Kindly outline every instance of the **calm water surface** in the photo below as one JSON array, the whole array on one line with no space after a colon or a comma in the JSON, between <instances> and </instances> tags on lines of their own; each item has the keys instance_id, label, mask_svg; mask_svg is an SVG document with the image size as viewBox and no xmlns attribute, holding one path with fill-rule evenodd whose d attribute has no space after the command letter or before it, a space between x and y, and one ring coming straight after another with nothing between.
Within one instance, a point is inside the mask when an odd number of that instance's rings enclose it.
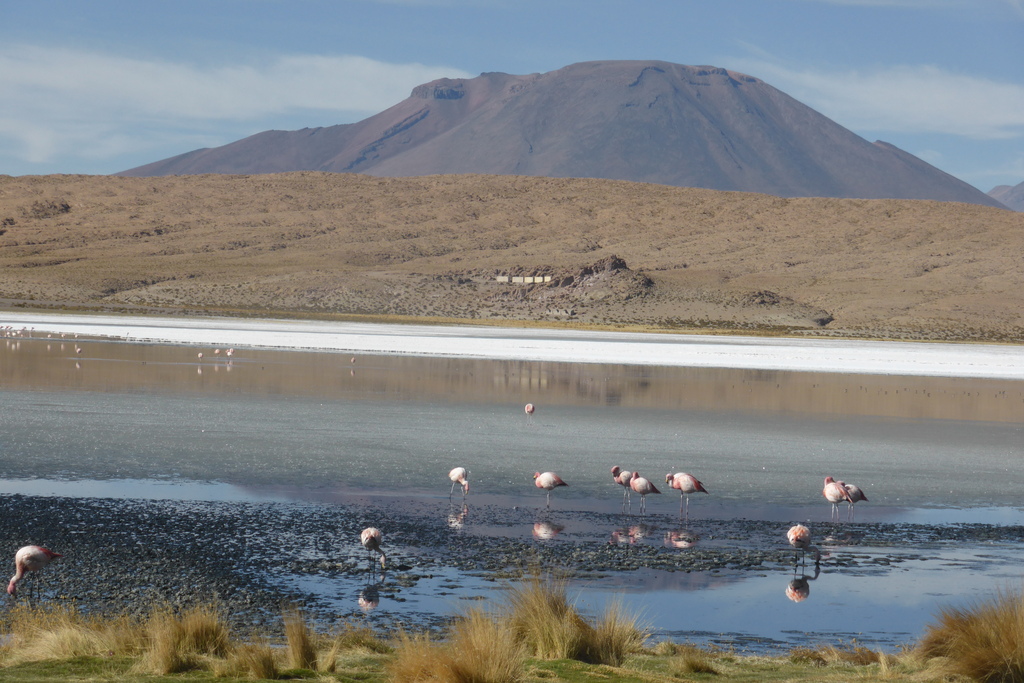
<instances>
[{"instance_id":1,"label":"calm water surface","mask_svg":"<svg viewBox=\"0 0 1024 683\"><path fill-rule=\"evenodd\" d=\"M701 521L744 519L777 522L780 545L789 524L799 521L826 532L831 510L819 493L825 474L862 486L871 501L858 505L850 533L872 523L1020 526L1024 521L1020 488L1024 475L1024 385L1005 381L361 356L308 352L238 351L230 360L210 349L195 348L82 340L6 339L0 348L0 493L117 498L162 498L350 503L364 501L438 506L437 524L458 523L469 534L516 534L550 544L596 539L635 544L676 544L679 552L716 543L742 544L742 539L715 539ZM596 612L611 596L626 596L663 636L755 647L762 641L793 644L820 633L888 646L915 639L940 606L963 603L1021 583L1024 549L1011 542L905 547L906 560L851 572L832 559L857 552L867 564L877 549L868 533L853 547L829 545L819 576L807 569L807 599L794 603L786 595L793 567L766 568L764 572L625 572L574 583L582 609ZM640 471L660 486L667 472L691 471L712 493L691 499L689 520L678 519L679 497L667 488L649 500L647 517L622 513L620 523L599 528L570 512L621 513L621 489L610 482L609 468L615 464ZM494 596L495 584L451 571L404 591L401 601L382 599L377 613L454 613L465 605L458 598ZM536 511L532 523L513 528L449 519L447 471L457 464L471 470L470 505ZM530 475L554 469L571 485L555 491L550 512ZM343 591L308 577L302 588L350 602L358 585ZM527 418L521 406L536 403L536 414Z\"/></svg>"}]
</instances>

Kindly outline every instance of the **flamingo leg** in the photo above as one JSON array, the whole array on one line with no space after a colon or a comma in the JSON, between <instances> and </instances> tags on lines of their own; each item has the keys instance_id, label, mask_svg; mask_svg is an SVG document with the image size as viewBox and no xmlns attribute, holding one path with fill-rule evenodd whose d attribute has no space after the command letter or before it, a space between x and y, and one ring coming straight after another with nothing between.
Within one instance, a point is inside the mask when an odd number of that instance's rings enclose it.
<instances>
[{"instance_id":1,"label":"flamingo leg","mask_svg":"<svg viewBox=\"0 0 1024 683\"><path fill-rule=\"evenodd\" d=\"M455 482L453 481L451 490L450 491L450 495L449 497L451 498L453 494L455 486L457 482Z\"/></svg>"}]
</instances>

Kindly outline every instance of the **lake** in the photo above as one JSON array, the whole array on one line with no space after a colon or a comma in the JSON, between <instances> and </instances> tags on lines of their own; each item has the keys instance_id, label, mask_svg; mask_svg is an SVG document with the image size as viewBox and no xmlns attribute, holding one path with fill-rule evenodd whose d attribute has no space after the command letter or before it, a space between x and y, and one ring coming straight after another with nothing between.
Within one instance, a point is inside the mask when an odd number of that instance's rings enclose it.
<instances>
[{"instance_id":1,"label":"lake","mask_svg":"<svg viewBox=\"0 0 1024 683\"><path fill-rule=\"evenodd\" d=\"M569 585L582 610L593 614L614 596L641 610L656 636L761 651L815 641L850 640L887 649L915 640L940 607L968 603L1021 584L1024 382L1015 379L941 377L386 355L239 348L227 359L225 347L144 343L94 337L62 338L33 334L6 338L0 346L0 494L85 499L233 502L404 513L429 535L431 524L470 543L517 542L558 568L580 552L593 562L615 547L613 565L574 573ZM500 598L503 587L483 570L433 565L409 586L385 577L371 616L375 623L455 614L472 598ZM275 573L273 581L338 614L361 614L357 599L367 586L364 577L305 571ZM641 516L637 499L627 510L609 472L613 465L640 471L661 489ZM861 486L869 498L835 524L820 489L826 474ZM810 526L824 555L820 571L795 569L784 532L796 521ZM385 530L385 544L398 562L414 568L431 552L414 531ZM664 484L666 472L694 473L711 493L691 496L688 517L679 515L680 496ZM447 471L458 464L470 469L471 490L463 509L461 493L450 503ZM570 485L553 491L549 510L531 474L556 470ZM804 600L786 596L791 581L803 577ZM522 411L527 401L538 406L532 417ZM365 557L356 543L351 557Z\"/></svg>"}]
</instances>

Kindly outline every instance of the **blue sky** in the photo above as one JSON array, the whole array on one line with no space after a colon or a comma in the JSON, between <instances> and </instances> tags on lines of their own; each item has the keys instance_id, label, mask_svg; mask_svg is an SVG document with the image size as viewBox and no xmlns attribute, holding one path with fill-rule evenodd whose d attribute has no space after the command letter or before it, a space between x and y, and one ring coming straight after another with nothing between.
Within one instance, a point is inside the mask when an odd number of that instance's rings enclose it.
<instances>
[{"instance_id":1,"label":"blue sky","mask_svg":"<svg viewBox=\"0 0 1024 683\"><path fill-rule=\"evenodd\" d=\"M724 67L758 77L868 139L891 142L986 192L996 185L1024 183L1024 0L177 0L173 3L144 0L0 0L0 174L111 173L202 147L218 146L266 129L293 129L355 122L405 99L415 85L440 77L471 77L489 71L523 74L551 71L582 60L645 59Z\"/></svg>"}]
</instances>

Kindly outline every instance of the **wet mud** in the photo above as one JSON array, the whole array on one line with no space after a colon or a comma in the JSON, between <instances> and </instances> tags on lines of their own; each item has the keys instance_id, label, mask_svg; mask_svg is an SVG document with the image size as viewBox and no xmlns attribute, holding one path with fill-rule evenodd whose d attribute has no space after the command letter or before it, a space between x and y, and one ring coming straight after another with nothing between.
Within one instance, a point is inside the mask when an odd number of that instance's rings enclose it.
<instances>
[{"instance_id":1,"label":"wet mud","mask_svg":"<svg viewBox=\"0 0 1024 683\"><path fill-rule=\"evenodd\" d=\"M790 572L800 559L785 541L786 524L755 520L683 520L671 515L628 515L449 503L448 499L360 505L112 499L0 495L0 542L13 572L13 552L22 545L42 544L65 556L23 583L17 599L72 604L86 613L147 613L156 602L179 606L217 601L233 625L246 632L277 628L284 606L299 606L313 621L328 625L357 616L384 630L399 625L393 614L374 614L371 609L382 596L399 603L420 584L443 577L434 592L458 596L465 582L500 582L543 573L585 580L651 570L714 576ZM914 524L845 523L817 526L823 569L882 576L906 563L934 560L943 548L970 546L989 548L1024 542L1024 527L983 524L918 525ZM388 569L382 572L357 541L362 528L372 525L383 529ZM403 627L430 628L443 626L445 615L411 609L400 620Z\"/></svg>"}]
</instances>

